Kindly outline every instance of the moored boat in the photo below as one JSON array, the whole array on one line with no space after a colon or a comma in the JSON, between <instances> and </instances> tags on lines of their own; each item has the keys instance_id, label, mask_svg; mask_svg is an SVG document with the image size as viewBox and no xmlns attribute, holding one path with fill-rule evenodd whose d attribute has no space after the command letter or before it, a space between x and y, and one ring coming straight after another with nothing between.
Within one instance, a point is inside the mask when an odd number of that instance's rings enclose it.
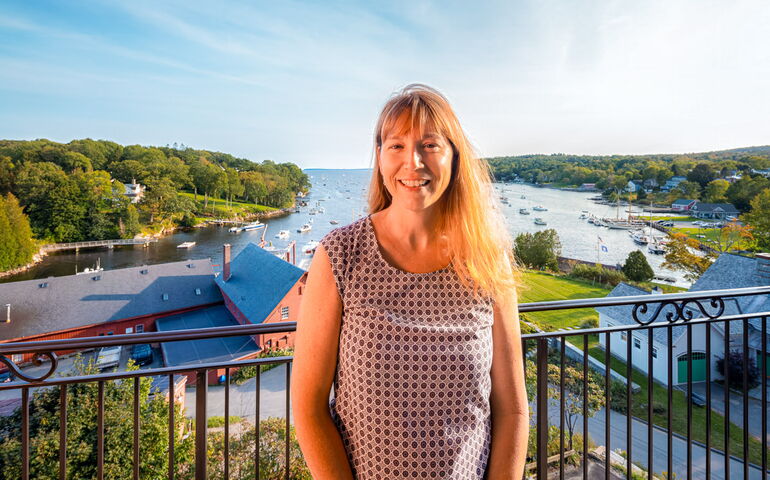
<instances>
[{"instance_id":1,"label":"moored boat","mask_svg":"<svg viewBox=\"0 0 770 480\"><path fill-rule=\"evenodd\" d=\"M309 232L312 228L312 227L309 223L305 223L307 224L304 224L298 229L297 230L298 233L304 233Z\"/></svg>"},{"instance_id":2,"label":"moored boat","mask_svg":"<svg viewBox=\"0 0 770 480\"><path fill-rule=\"evenodd\" d=\"M519 209L519 214L526 215L530 215L530 213L528 209L526 208L523 208Z\"/></svg>"},{"instance_id":3,"label":"moored boat","mask_svg":"<svg viewBox=\"0 0 770 480\"><path fill-rule=\"evenodd\" d=\"M263 228L265 225L258 221L250 223L241 226L231 227L229 230L230 233L239 233L237 232L256 230L256 229Z\"/></svg>"},{"instance_id":4,"label":"moored boat","mask_svg":"<svg viewBox=\"0 0 770 480\"><path fill-rule=\"evenodd\" d=\"M184 242L176 246L179 248L185 249L193 247L196 243L197 242L191 241L187 241L189 242Z\"/></svg>"},{"instance_id":5,"label":"moored boat","mask_svg":"<svg viewBox=\"0 0 770 480\"><path fill-rule=\"evenodd\" d=\"M539 225L547 225L547 222L541 218L539 217L538 217L534 219L534 224Z\"/></svg>"}]
</instances>

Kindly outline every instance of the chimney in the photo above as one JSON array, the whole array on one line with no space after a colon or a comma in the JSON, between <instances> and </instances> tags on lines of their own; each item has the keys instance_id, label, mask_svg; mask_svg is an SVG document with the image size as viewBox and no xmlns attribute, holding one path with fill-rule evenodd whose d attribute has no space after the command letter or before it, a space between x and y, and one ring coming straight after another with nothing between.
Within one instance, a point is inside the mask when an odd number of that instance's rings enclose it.
<instances>
[{"instance_id":1,"label":"chimney","mask_svg":"<svg viewBox=\"0 0 770 480\"><path fill-rule=\"evenodd\" d=\"M231 275L230 270L231 264L230 266L231 260L231 244L223 244L223 281L227 282Z\"/></svg>"},{"instance_id":2,"label":"chimney","mask_svg":"<svg viewBox=\"0 0 770 480\"><path fill-rule=\"evenodd\" d=\"M5 323L10 323L11 321L10 313L11 309L11 304L6 304L6 316Z\"/></svg>"}]
</instances>

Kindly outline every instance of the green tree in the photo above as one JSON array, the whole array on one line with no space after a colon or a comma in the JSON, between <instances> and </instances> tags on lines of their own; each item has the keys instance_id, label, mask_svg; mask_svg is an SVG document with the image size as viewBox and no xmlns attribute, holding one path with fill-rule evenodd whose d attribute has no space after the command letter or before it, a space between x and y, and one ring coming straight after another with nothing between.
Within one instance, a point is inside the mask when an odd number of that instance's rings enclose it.
<instances>
[{"instance_id":1,"label":"green tree","mask_svg":"<svg viewBox=\"0 0 770 480\"><path fill-rule=\"evenodd\" d=\"M24 213L17 199L9 192L4 198L0 195L0 207L7 222L7 230L0 226L0 244L9 249L9 255L4 259L0 257L0 270L6 270L25 265L31 262L34 255L37 249L32 235L32 231L27 217ZM0 252L3 248L4 247L0 247Z\"/></svg>"},{"instance_id":2,"label":"green tree","mask_svg":"<svg viewBox=\"0 0 770 480\"><path fill-rule=\"evenodd\" d=\"M562 394L564 395L565 411L565 422L568 432L568 450L573 449L573 439L575 426L583 414L584 380L583 370L569 365L563 365L565 385L564 392L560 391L560 366L550 363L548 364L549 399L560 403ZM604 405L604 390L600 381L594 373L589 371L586 381L585 393L587 400L585 404L588 418L593 417Z\"/></svg>"},{"instance_id":3,"label":"green tree","mask_svg":"<svg viewBox=\"0 0 770 480\"><path fill-rule=\"evenodd\" d=\"M683 181L672 191L678 194L681 198L692 199L700 199L700 186L698 183L689 181Z\"/></svg>"},{"instance_id":4,"label":"green tree","mask_svg":"<svg viewBox=\"0 0 770 480\"><path fill-rule=\"evenodd\" d=\"M68 479L94 478L96 474L97 398L98 387L96 383L79 383L68 386L67 411L67 467ZM104 461L104 478L131 478L133 465L133 430L132 413L134 381L128 380L105 382L104 401L105 454ZM60 386L53 387L34 390L30 404L30 477L43 480L59 479L59 446ZM162 479L167 477L168 439L168 399L152 388L150 377L144 377L139 380L140 430L140 477L144 479ZM22 477L19 452L21 440L21 414L18 408L12 415L0 418L0 479L14 480ZM189 466L193 460L193 436L189 435L181 405L175 405L175 436L176 478L192 479L192 472ZM92 363L85 364L79 357L75 363L75 375L89 375L99 373ZM135 366L129 366L128 370L136 370Z\"/></svg>"},{"instance_id":5,"label":"green tree","mask_svg":"<svg viewBox=\"0 0 770 480\"><path fill-rule=\"evenodd\" d=\"M716 175L713 169L710 164L706 163L698 163L687 175L687 181L698 183L700 187L704 187L710 182L715 179Z\"/></svg>"},{"instance_id":6,"label":"green tree","mask_svg":"<svg viewBox=\"0 0 770 480\"><path fill-rule=\"evenodd\" d=\"M726 194L730 184L727 180L721 179L716 179L707 184L704 190L703 200L708 203L725 203L727 200Z\"/></svg>"},{"instance_id":7,"label":"green tree","mask_svg":"<svg viewBox=\"0 0 770 480\"><path fill-rule=\"evenodd\" d=\"M728 199L736 208L742 212L748 212L751 208L751 201L763 191L770 188L770 179L760 176L751 177L745 176L731 185L728 189L726 195Z\"/></svg>"},{"instance_id":8,"label":"green tree","mask_svg":"<svg viewBox=\"0 0 770 480\"><path fill-rule=\"evenodd\" d=\"M263 201L267 194L267 188L261 173L253 171L239 173L244 187L244 195L247 202L260 203Z\"/></svg>"},{"instance_id":9,"label":"green tree","mask_svg":"<svg viewBox=\"0 0 770 480\"><path fill-rule=\"evenodd\" d=\"M558 270L558 257L561 252L561 244L557 232L553 229L548 229L533 233L523 233L518 235L515 239L514 244L516 257L519 263L525 265L530 268L543 269Z\"/></svg>"},{"instance_id":10,"label":"green tree","mask_svg":"<svg viewBox=\"0 0 770 480\"><path fill-rule=\"evenodd\" d=\"M766 251L770 251L770 189L766 189L756 196L751 202L751 211L740 218L752 227L753 236L757 247L761 250Z\"/></svg>"},{"instance_id":11,"label":"green tree","mask_svg":"<svg viewBox=\"0 0 770 480\"><path fill-rule=\"evenodd\" d=\"M286 427L284 418L271 417L260 421L259 452L259 460L260 478L274 479L283 478L285 467L285 449ZM229 451L230 461L229 466L230 480L248 480L256 478L254 458L256 431L252 424L242 421L239 426L238 433L231 433L229 441ZM211 448L209 452L209 479L214 480L224 479L224 435L222 431L214 431L209 434ZM290 480L313 480L303 457L297 441L294 427L290 425L290 439L289 476Z\"/></svg>"},{"instance_id":12,"label":"green tree","mask_svg":"<svg viewBox=\"0 0 770 480\"><path fill-rule=\"evenodd\" d=\"M640 282L644 282L653 279L654 273L645 256L640 250L634 250L628 255L622 268L622 271L629 280Z\"/></svg>"},{"instance_id":13,"label":"green tree","mask_svg":"<svg viewBox=\"0 0 770 480\"><path fill-rule=\"evenodd\" d=\"M15 165L9 156L0 156L0 194L2 194L13 191L15 180Z\"/></svg>"}]
</instances>

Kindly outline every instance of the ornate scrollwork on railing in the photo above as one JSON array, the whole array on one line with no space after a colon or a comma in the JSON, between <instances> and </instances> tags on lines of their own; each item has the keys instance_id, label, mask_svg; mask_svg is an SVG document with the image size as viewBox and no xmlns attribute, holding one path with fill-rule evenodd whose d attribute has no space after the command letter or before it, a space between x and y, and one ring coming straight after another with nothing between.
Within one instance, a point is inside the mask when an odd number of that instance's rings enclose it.
<instances>
[{"instance_id":1,"label":"ornate scrollwork on railing","mask_svg":"<svg viewBox=\"0 0 770 480\"><path fill-rule=\"evenodd\" d=\"M695 316L696 308L704 316L710 319L715 319L719 317L724 313L725 305L722 298L716 297L717 298L684 300L678 303L676 301L666 300L658 302L650 302L656 305L655 310L648 316L646 315L649 309L648 303L634 304L632 312L632 318L638 323L642 325L648 325L654 322L665 308L669 307L665 314L665 320L671 324L679 320L687 321L692 320Z\"/></svg>"},{"instance_id":2,"label":"ornate scrollwork on railing","mask_svg":"<svg viewBox=\"0 0 770 480\"><path fill-rule=\"evenodd\" d=\"M40 353L34 353L32 360L32 364L36 366L43 365L47 358L50 362L50 368L43 375L37 376L33 376L25 375L13 361L3 355L0 355L0 363L5 364L10 369L14 376L27 382L39 382L44 380L51 376L56 370L58 366L58 357L55 352L44 352Z\"/></svg>"}]
</instances>

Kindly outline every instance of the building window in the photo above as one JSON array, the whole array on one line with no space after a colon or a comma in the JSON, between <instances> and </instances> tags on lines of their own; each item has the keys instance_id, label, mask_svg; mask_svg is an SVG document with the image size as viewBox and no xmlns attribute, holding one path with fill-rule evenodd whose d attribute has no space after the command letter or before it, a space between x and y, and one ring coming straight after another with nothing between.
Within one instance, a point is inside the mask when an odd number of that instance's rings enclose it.
<instances>
[{"instance_id":1,"label":"building window","mask_svg":"<svg viewBox=\"0 0 770 480\"><path fill-rule=\"evenodd\" d=\"M125 333L128 334L129 334L133 333L133 329L132 327L128 327L125 329Z\"/></svg>"},{"instance_id":2,"label":"building window","mask_svg":"<svg viewBox=\"0 0 770 480\"><path fill-rule=\"evenodd\" d=\"M44 283L39 284L39 288L46 288L48 287L48 283L46 282L42 282Z\"/></svg>"},{"instance_id":3,"label":"building window","mask_svg":"<svg viewBox=\"0 0 770 480\"><path fill-rule=\"evenodd\" d=\"M169 295L167 293L163 293L162 295L162 299L163 301L167 301L169 299Z\"/></svg>"},{"instance_id":4,"label":"building window","mask_svg":"<svg viewBox=\"0 0 770 480\"><path fill-rule=\"evenodd\" d=\"M23 361L23 354L13 354L11 357L12 362L16 363L17 364Z\"/></svg>"},{"instance_id":5,"label":"building window","mask_svg":"<svg viewBox=\"0 0 770 480\"><path fill-rule=\"evenodd\" d=\"M284 320L288 319L289 317L289 307L287 306L281 308L281 319Z\"/></svg>"},{"instance_id":6,"label":"building window","mask_svg":"<svg viewBox=\"0 0 770 480\"><path fill-rule=\"evenodd\" d=\"M271 349L272 347L272 340L267 340L266 343L266 347L267 349Z\"/></svg>"},{"instance_id":7,"label":"building window","mask_svg":"<svg viewBox=\"0 0 770 480\"><path fill-rule=\"evenodd\" d=\"M634 347L638 349L642 348L641 347L641 343L640 339L636 338L633 339L634 343Z\"/></svg>"},{"instance_id":8,"label":"building window","mask_svg":"<svg viewBox=\"0 0 770 480\"><path fill-rule=\"evenodd\" d=\"M136 333L143 333L144 329L144 325L142 324L138 324L140 325L136 325L135 329Z\"/></svg>"},{"instance_id":9,"label":"building window","mask_svg":"<svg viewBox=\"0 0 770 480\"><path fill-rule=\"evenodd\" d=\"M109 336L114 334L114 332L112 331L108 331L107 334Z\"/></svg>"},{"instance_id":10,"label":"building window","mask_svg":"<svg viewBox=\"0 0 770 480\"><path fill-rule=\"evenodd\" d=\"M658 348L654 347L652 349L652 356L653 358L657 358L657 349Z\"/></svg>"},{"instance_id":11,"label":"building window","mask_svg":"<svg viewBox=\"0 0 770 480\"><path fill-rule=\"evenodd\" d=\"M627 332L621 332L621 340L623 341L627 341Z\"/></svg>"},{"instance_id":12,"label":"building window","mask_svg":"<svg viewBox=\"0 0 770 480\"><path fill-rule=\"evenodd\" d=\"M201 290L200 288L196 288L195 290L195 294L198 296L202 295L201 294Z\"/></svg>"}]
</instances>

